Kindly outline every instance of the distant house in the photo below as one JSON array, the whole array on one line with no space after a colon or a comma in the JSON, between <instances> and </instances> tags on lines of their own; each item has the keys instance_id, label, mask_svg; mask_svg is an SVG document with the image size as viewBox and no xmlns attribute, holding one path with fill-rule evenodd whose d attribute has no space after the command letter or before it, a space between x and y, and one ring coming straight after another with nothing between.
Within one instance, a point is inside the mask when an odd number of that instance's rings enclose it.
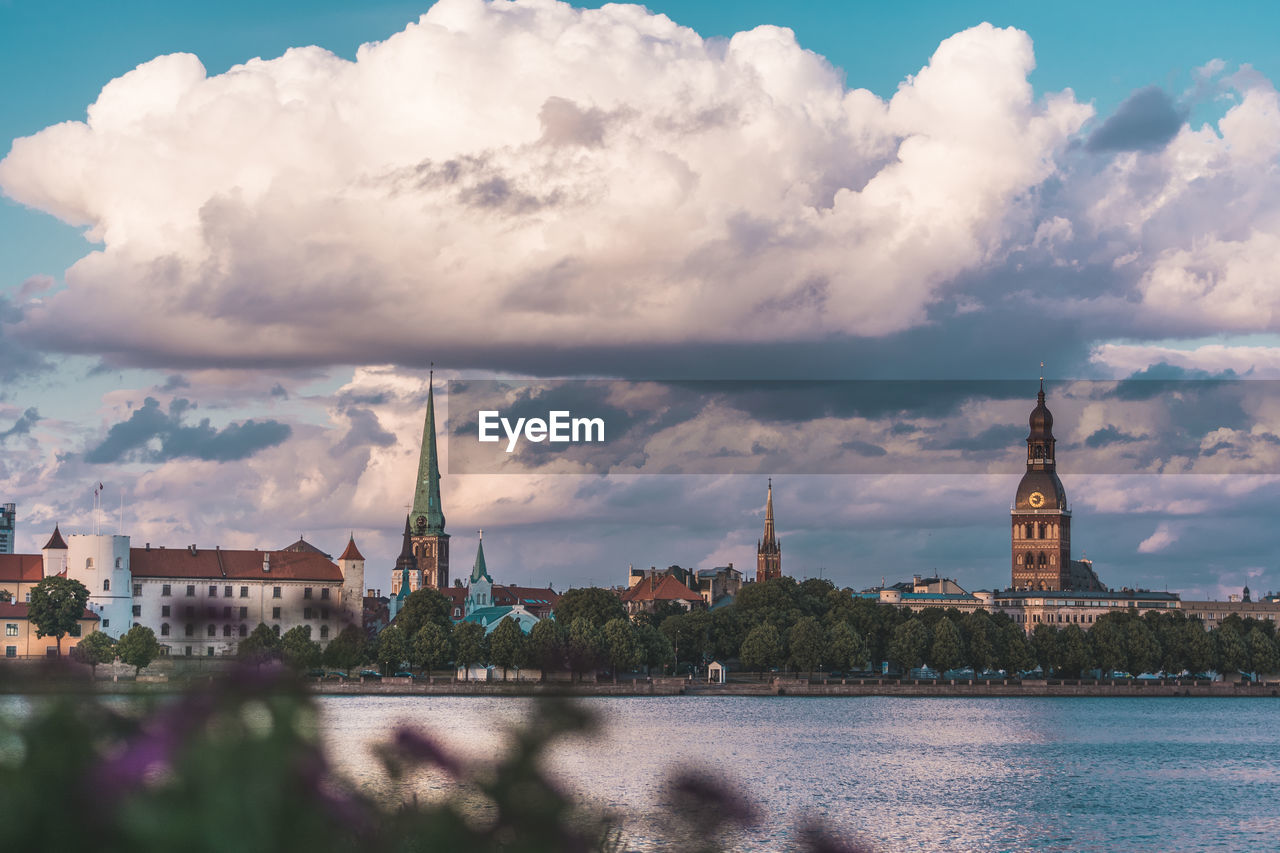
<instances>
[{"instance_id":1,"label":"distant house","mask_svg":"<svg viewBox=\"0 0 1280 853\"><path fill-rule=\"evenodd\" d=\"M3 643L4 659L39 658L57 655L59 641L53 636L37 637L37 628L29 619L27 603L0 602L0 624L4 627ZM86 609L78 623L62 641L62 648L64 655L84 637L98 628L99 616Z\"/></svg>"},{"instance_id":2,"label":"distant house","mask_svg":"<svg viewBox=\"0 0 1280 853\"><path fill-rule=\"evenodd\" d=\"M621 593L620 598L630 616L643 612L654 612L660 603L675 603L688 610L698 607L706 607L706 603L702 596L681 581L675 571L646 576Z\"/></svg>"}]
</instances>

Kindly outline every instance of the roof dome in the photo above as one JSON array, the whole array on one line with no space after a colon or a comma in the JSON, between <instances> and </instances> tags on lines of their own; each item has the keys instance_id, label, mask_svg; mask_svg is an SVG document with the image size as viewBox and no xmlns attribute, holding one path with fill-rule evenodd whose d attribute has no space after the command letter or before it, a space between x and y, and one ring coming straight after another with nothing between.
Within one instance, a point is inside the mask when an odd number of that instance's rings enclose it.
<instances>
[{"instance_id":1,"label":"roof dome","mask_svg":"<svg viewBox=\"0 0 1280 853\"><path fill-rule=\"evenodd\" d=\"M1067 500L1064 488L1055 471L1040 469L1026 472L1018 486L1015 498L1015 509L1022 511L1030 509L1039 510L1067 510ZM1034 493L1039 495L1033 500Z\"/></svg>"},{"instance_id":2,"label":"roof dome","mask_svg":"<svg viewBox=\"0 0 1280 853\"><path fill-rule=\"evenodd\" d=\"M1032 435L1050 433L1053 425L1053 417L1046 405L1043 387L1042 386L1037 396L1037 404L1031 413L1029 419L1029 424Z\"/></svg>"}]
</instances>

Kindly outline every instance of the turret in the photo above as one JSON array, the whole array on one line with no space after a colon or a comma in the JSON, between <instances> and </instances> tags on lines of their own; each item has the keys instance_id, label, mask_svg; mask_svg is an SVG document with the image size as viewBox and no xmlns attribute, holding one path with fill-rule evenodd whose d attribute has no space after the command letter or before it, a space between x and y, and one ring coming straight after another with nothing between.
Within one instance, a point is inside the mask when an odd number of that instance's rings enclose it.
<instances>
[{"instance_id":1,"label":"turret","mask_svg":"<svg viewBox=\"0 0 1280 853\"><path fill-rule=\"evenodd\" d=\"M343 575L342 606L346 613L358 622L362 618L363 608L364 558L354 542L354 537L352 532L346 548L338 559L338 566Z\"/></svg>"},{"instance_id":2,"label":"turret","mask_svg":"<svg viewBox=\"0 0 1280 853\"><path fill-rule=\"evenodd\" d=\"M483 550L482 529L479 534L476 556L470 577L466 602L466 615L470 615L475 610L493 605L492 593L493 581L488 572Z\"/></svg>"},{"instance_id":3,"label":"turret","mask_svg":"<svg viewBox=\"0 0 1280 853\"><path fill-rule=\"evenodd\" d=\"M55 529L47 543L42 547L43 563L43 573L46 577L59 575L66 571L67 565L67 555L68 547L60 532L59 526L55 523Z\"/></svg>"}]
</instances>

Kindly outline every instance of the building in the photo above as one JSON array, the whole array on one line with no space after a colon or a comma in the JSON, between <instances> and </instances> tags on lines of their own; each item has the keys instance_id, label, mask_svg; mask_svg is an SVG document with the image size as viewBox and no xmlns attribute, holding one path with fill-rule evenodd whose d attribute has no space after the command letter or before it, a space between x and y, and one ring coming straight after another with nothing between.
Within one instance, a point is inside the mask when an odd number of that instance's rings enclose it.
<instances>
[{"instance_id":1,"label":"building","mask_svg":"<svg viewBox=\"0 0 1280 853\"><path fill-rule=\"evenodd\" d=\"M16 522L16 504L12 503L0 504L0 555L13 554L15 550Z\"/></svg>"},{"instance_id":2,"label":"building","mask_svg":"<svg viewBox=\"0 0 1280 853\"><path fill-rule=\"evenodd\" d=\"M417 479L411 508L406 520L405 540L407 550L403 550L392 575L392 599L398 596L405 577L410 585L410 593L424 586L443 591L449 589L449 535L445 530L445 517L441 503L440 474L437 450L432 373L429 382L427 407L420 453Z\"/></svg>"},{"instance_id":3,"label":"building","mask_svg":"<svg viewBox=\"0 0 1280 853\"><path fill-rule=\"evenodd\" d=\"M696 584L696 577L691 571L673 567L667 571L650 573L633 583L619 595L628 613L633 616L642 612L654 612L660 604L675 603L686 610L707 606L701 594L680 579L682 575L674 570L679 569Z\"/></svg>"},{"instance_id":4,"label":"building","mask_svg":"<svg viewBox=\"0 0 1280 853\"><path fill-rule=\"evenodd\" d=\"M1053 418L1047 406L1042 377L1036 405L1030 414L1026 470L1018 486L1011 509L1012 588L1016 590L1089 590L1100 591L1105 589L1087 561L1073 561L1071 557L1071 514L1066 493L1056 470L1056 440L1052 434Z\"/></svg>"},{"instance_id":5,"label":"building","mask_svg":"<svg viewBox=\"0 0 1280 853\"><path fill-rule=\"evenodd\" d=\"M742 573L734 568L733 564L729 562L728 566L697 570L696 575L698 591L708 607L720 607L732 602L741 589L743 582Z\"/></svg>"},{"instance_id":6,"label":"building","mask_svg":"<svg viewBox=\"0 0 1280 853\"><path fill-rule=\"evenodd\" d=\"M58 639L52 636L38 637L36 627L28 617L29 605L24 602L0 602L0 622L4 627L4 659L41 658L58 655ZM98 616L87 609L77 624L67 636L63 637L61 645L65 655L84 637L97 629Z\"/></svg>"},{"instance_id":7,"label":"building","mask_svg":"<svg viewBox=\"0 0 1280 853\"><path fill-rule=\"evenodd\" d=\"M758 541L756 582L782 577L781 556L781 547L776 536L771 483L771 478L768 483L768 487L763 538Z\"/></svg>"}]
</instances>

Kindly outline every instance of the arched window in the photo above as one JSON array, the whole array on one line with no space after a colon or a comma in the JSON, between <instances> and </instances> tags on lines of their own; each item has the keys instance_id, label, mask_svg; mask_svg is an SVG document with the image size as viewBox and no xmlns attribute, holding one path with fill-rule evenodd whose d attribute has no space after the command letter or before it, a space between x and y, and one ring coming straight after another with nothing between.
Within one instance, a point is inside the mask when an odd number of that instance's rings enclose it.
<instances>
[{"instance_id":1,"label":"arched window","mask_svg":"<svg viewBox=\"0 0 1280 853\"><path fill-rule=\"evenodd\" d=\"M166 637L170 635L170 627L169 623L163 623L161 626L161 635Z\"/></svg>"},{"instance_id":2,"label":"arched window","mask_svg":"<svg viewBox=\"0 0 1280 853\"><path fill-rule=\"evenodd\" d=\"M122 558L118 557L115 560L115 568L118 569L122 568Z\"/></svg>"},{"instance_id":3,"label":"arched window","mask_svg":"<svg viewBox=\"0 0 1280 853\"><path fill-rule=\"evenodd\" d=\"M1025 538L1033 538L1033 525L1027 522L1025 529Z\"/></svg>"},{"instance_id":4,"label":"arched window","mask_svg":"<svg viewBox=\"0 0 1280 853\"><path fill-rule=\"evenodd\" d=\"M1047 564L1045 552L1039 552L1038 557L1038 565L1043 566Z\"/></svg>"},{"instance_id":5,"label":"arched window","mask_svg":"<svg viewBox=\"0 0 1280 853\"><path fill-rule=\"evenodd\" d=\"M329 625L322 625L320 628L320 639L326 639L329 634Z\"/></svg>"},{"instance_id":6,"label":"arched window","mask_svg":"<svg viewBox=\"0 0 1280 853\"><path fill-rule=\"evenodd\" d=\"M110 579L104 579L103 584L103 592L110 591Z\"/></svg>"}]
</instances>

